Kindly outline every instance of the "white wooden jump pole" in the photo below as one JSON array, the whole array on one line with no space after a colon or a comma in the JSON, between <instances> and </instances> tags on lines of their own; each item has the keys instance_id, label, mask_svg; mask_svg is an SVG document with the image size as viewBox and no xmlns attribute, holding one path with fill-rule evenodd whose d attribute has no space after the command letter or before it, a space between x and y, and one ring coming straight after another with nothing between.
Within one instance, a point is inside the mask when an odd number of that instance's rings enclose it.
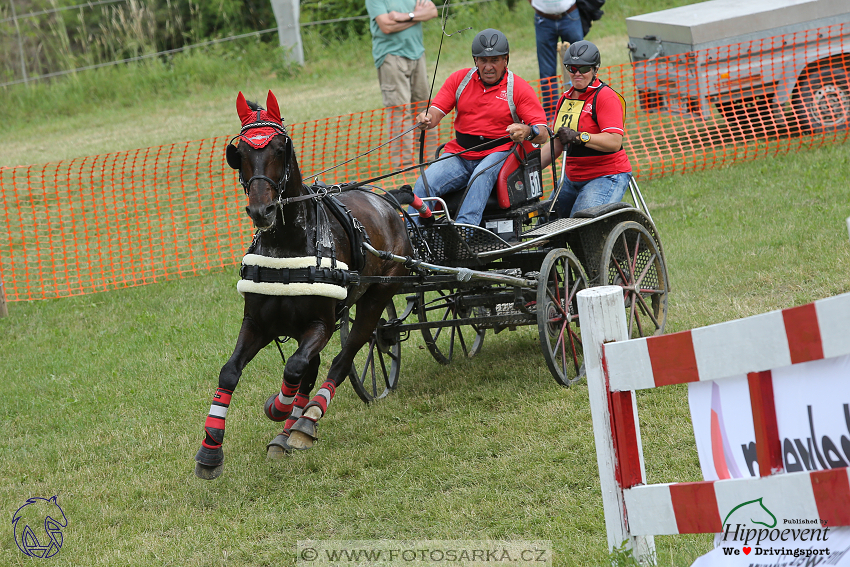
<instances>
[{"instance_id":1,"label":"white wooden jump pole","mask_svg":"<svg viewBox=\"0 0 850 567\"><path fill-rule=\"evenodd\" d=\"M642 449L635 456L634 467L625 469L616 454L612 415L631 422L636 435L637 448L641 446L636 403L631 392L610 395L602 365L603 344L627 339L628 335L622 287L616 286L599 286L579 291L577 297L585 364L601 489L609 552L626 544L626 548L632 550L635 558L644 563L654 563L655 549L653 536L632 536L629 530L623 491L625 477L628 486L645 483L645 470Z\"/></svg>"}]
</instances>

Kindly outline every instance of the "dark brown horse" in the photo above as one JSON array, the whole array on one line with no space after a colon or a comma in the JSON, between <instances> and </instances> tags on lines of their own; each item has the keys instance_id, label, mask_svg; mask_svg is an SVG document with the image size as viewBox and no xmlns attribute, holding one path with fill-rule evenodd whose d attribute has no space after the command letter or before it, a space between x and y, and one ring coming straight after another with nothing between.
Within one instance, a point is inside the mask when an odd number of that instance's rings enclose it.
<instances>
[{"instance_id":1,"label":"dark brown horse","mask_svg":"<svg viewBox=\"0 0 850 567\"><path fill-rule=\"evenodd\" d=\"M353 269L363 276L396 276L408 274L402 265L361 253L358 233L378 249L405 256L412 253L404 221L387 200L374 193L359 190L339 193L338 201L344 206L332 211L329 195L304 185L291 138L287 135L276 98L269 91L265 110L255 104L249 105L240 92L237 98L237 110L243 126L236 144L228 144L227 161L238 172L248 199L246 210L257 231L243 264L239 288L245 299L243 321L233 354L221 370L218 385L205 425L205 438L196 456L196 476L207 480L221 475L226 412L243 370L260 350L279 337L295 338L299 347L286 361L281 389L266 401L265 414L274 421L285 422L283 431L268 444L268 455L275 459L294 449L310 448L316 438L315 422L324 415L336 389L348 376L355 355L369 337L400 284L379 283L352 285L348 279ZM314 396L310 398L320 367L320 354L334 332L341 302L356 304L357 317L341 352L334 358L326 380Z\"/></svg>"}]
</instances>

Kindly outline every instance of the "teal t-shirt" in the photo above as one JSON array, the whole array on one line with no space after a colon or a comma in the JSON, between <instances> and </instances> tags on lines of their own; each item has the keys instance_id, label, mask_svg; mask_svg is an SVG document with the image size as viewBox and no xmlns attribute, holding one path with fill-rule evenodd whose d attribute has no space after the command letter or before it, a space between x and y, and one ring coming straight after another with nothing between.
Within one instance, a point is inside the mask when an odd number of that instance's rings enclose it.
<instances>
[{"instance_id":1,"label":"teal t-shirt","mask_svg":"<svg viewBox=\"0 0 850 567\"><path fill-rule=\"evenodd\" d=\"M370 19L370 29L372 36L373 57L377 69L381 66L386 55L391 54L414 60L418 59L424 55L424 50L422 26L421 21L402 31L391 34L384 34L378 26L375 20L376 16L394 11L409 13L413 11L415 6L415 0L366 0L366 6Z\"/></svg>"}]
</instances>

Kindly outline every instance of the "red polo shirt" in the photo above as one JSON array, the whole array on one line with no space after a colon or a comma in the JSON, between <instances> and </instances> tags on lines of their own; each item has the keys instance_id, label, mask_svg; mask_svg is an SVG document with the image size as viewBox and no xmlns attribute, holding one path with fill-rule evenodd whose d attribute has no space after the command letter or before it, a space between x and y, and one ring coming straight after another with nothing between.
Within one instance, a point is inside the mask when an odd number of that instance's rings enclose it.
<instances>
[{"instance_id":1,"label":"red polo shirt","mask_svg":"<svg viewBox=\"0 0 850 567\"><path fill-rule=\"evenodd\" d=\"M602 82L597 78L583 93L579 93L572 88L562 95L559 101L554 127L555 131L564 126L578 131L592 134L608 132L624 135L624 123L625 107L618 94L611 87L602 88ZM591 180L602 176L630 172L632 168L624 149L606 154L590 151L599 155L568 156L566 160L566 173L569 180L578 182ZM596 110L596 121L593 120L593 111L594 97L598 90L598 94L595 98ZM580 154L588 151L580 147L577 151ZM573 100L574 94L579 96Z\"/></svg>"},{"instance_id":2,"label":"red polo shirt","mask_svg":"<svg viewBox=\"0 0 850 567\"><path fill-rule=\"evenodd\" d=\"M463 69L453 73L445 82L433 100L432 105L447 115L457 106L454 126L457 131L465 134L481 136L490 140L508 136L506 128L514 122L507 99L507 71L498 84L486 88L478 73L474 73L456 103L454 94L470 69ZM547 125L545 113L534 90L525 80L514 74L513 96L517 114L526 125ZM470 160L480 159L494 152L510 150L512 142L508 142L492 149L464 153L461 157ZM454 138L444 148L446 152L460 153L463 149Z\"/></svg>"}]
</instances>

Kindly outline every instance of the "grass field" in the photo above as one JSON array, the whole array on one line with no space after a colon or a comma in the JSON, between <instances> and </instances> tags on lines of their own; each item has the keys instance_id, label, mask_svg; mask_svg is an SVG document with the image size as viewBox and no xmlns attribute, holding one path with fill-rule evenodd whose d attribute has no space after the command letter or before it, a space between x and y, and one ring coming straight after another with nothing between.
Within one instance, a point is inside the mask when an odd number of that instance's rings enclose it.
<instances>
[{"instance_id":1,"label":"grass field","mask_svg":"<svg viewBox=\"0 0 850 567\"><path fill-rule=\"evenodd\" d=\"M265 460L265 445L279 430L261 414L264 400L280 386L282 364L275 348L265 349L245 371L228 414L224 476L210 483L194 478L194 459L220 367L230 355L241 320L242 300L235 291L236 267L200 277L68 299L11 304L9 317L0 320L0 420L5 434L0 442L0 501L9 518L29 497L56 495L69 521L62 551L50 560L54 565L205 566L295 565L295 541L307 539L552 540L555 566L604 565L608 558L586 384L566 389L554 384L543 361L535 327L486 336L482 352L474 359L438 366L417 334L403 345L399 391L368 407L344 384L322 423L320 442L311 451L275 462ZM850 214L850 143L641 184L663 241L672 284L667 332L678 331L794 305L850 291L850 244L844 219ZM54 116L50 126L20 122L6 127L8 166L34 154L43 161L221 134L235 129L233 84L169 98L110 105L101 113L83 109L77 116ZM637 395L649 482L701 480L684 387L673 387ZM287 80L275 77L253 83L254 96L270 86L307 120L330 108L325 100L308 101L310 89L328 79L303 77L289 92ZM656 537L659 565L685 566L710 549L710 535ZM350 70L352 96L338 103L379 106L374 72L367 63ZM516 63L535 75L530 17L522 4L524 22L510 22L519 37ZM19 553L8 522L0 540L0 565L24 565L31 561ZM467 62L464 54L446 58L445 71ZM338 347L332 344L325 350L322 373ZM600 44L618 45L622 37L609 35Z\"/></svg>"},{"instance_id":2,"label":"grass field","mask_svg":"<svg viewBox=\"0 0 850 567\"><path fill-rule=\"evenodd\" d=\"M277 351L267 348L246 370L228 416L225 475L213 482L198 481L191 470L220 365L228 358L238 329L242 301L235 292L235 269L200 277L79 298L10 304L10 316L0 321L2 419L5 435L0 447L1 498L10 516L28 497L57 495L70 523L62 552L51 561L58 565L293 565L295 542L300 539L550 539L554 545L556 565L600 565L606 561L605 535L585 384L567 390L556 385L545 368L534 327L488 336L477 358L444 367L433 361L417 335L403 345L401 386L394 395L367 408L343 385L323 423L320 443L312 451L278 462L266 462L264 446L278 431L262 415L262 402L279 386L282 367ZM676 331L807 302L850 290L850 247L844 223L850 191L841 173L849 168L846 145L645 184L644 189L663 239L673 285L667 330ZM649 481L697 481L700 475L689 420L685 389L675 387L638 396ZM686 565L709 548L709 536L658 537L659 564ZM24 564L9 530L0 542L0 564ZM335 349L329 345L323 370Z\"/></svg>"}]
</instances>

